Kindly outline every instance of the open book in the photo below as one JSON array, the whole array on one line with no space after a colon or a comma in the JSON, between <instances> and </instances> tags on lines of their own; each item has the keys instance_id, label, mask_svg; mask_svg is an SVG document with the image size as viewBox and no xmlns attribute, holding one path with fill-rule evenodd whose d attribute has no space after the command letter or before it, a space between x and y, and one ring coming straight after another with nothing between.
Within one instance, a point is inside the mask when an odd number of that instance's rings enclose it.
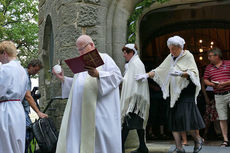
<instances>
[{"instance_id":1,"label":"open book","mask_svg":"<svg viewBox=\"0 0 230 153\"><path fill-rule=\"evenodd\" d=\"M86 71L84 67L87 66L93 67L96 68L104 64L103 60L102 59L97 50L98 49L95 49L91 51L78 57L73 58L65 60L65 62L69 67L72 71L73 73L77 73L81 72Z\"/></svg>"}]
</instances>

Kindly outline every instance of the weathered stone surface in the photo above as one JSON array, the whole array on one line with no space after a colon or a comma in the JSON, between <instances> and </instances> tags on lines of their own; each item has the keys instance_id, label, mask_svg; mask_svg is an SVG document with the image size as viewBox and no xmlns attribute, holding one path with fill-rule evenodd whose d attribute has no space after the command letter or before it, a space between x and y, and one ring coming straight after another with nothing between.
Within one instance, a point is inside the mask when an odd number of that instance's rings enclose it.
<instances>
[{"instance_id":1,"label":"weathered stone surface","mask_svg":"<svg viewBox=\"0 0 230 153\"><path fill-rule=\"evenodd\" d=\"M59 129L61 124L63 113L64 115L64 111L67 101L66 99L62 100L57 100L53 101L52 105L51 103L50 109L47 110L47 114L56 122L54 122L56 127ZM49 101L45 102L48 103L48 102Z\"/></svg>"},{"instance_id":2,"label":"weathered stone surface","mask_svg":"<svg viewBox=\"0 0 230 153\"><path fill-rule=\"evenodd\" d=\"M107 13L108 9L107 7L100 7L102 6L98 7L97 11L98 9L98 14L100 14L100 16L98 16L97 23L97 25L102 25L100 26L104 25L103 26L107 24L107 15L108 11Z\"/></svg>"},{"instance_id":3,"label":"weathered stone surface","mask_svg":"<svg viewBox=\"0 0 230 153\"><path fill-rule=\"evenodd\" d=\"M87 3L98 4L100 3L100 0L83 0Z\"/></svg>"},{"instance_id":4,"label":"weathered stone surface","mask_svg":"<svg viewBox=\"0 0 230 153\"><path fill-rule=\"evenodd\" d=\"M100 6L105 7L109 9L112 2L113 1L115 0L100 0Z\"/></svg>"},{"instance_id":5,"label":"weathered stone surface","mask_svg":"<svg viewBox=\"0 0 230 153\"><path fill-rule=\"evenodd\" d=\"M40 7L39 10L38 23L38 25L42 24L44 20L45 8L44 7Z\"/></svg>"},{"instance_id":6,"label":"weathered stone surface","mask_svg":"<svg viewBox=\"0 0 230 153\"><path fill-rule=\"evenodd\" d=\"M55 39L55 41L59 42L60 47L66 47L75 46L75 42L77 38L81 35L81 29L76 27L73 23L72 25L63 26L58 29L59 32L58 33Z\"/></svg>"},{"instance_id":7,"label":"weathered stone surface","mask_svg":"<svg viewBox=\"0 0 230 153\"><path fill-rule=\"evenodd\" d=\"M39 9L41 7L45 4L46 0L39 0Z\"/></svg>"},{"instance_id":8,"label":"weathered stone surface","mask_svg":"<svg viewBox=\"0 0 230 153\"><path fill-rule=\"evenodd\" d=\"M105 27L103 26L97 26L93 27L87 28L86 34L91 36L95 44L95 45L100 52L106 52L105 41L106 37L105 36Z\"/></svg>"},{"instance_id":9,"label":"weathered stone surface","mask_svg":"<svg viewBox=\"0 0 230 153\"><path fill-rule=\"evenodd\" d=\"M79 8L77 4L65 4L63 5L62 5L58 12L58 16L60 23L59 23L60 25L65 24L71 24L77 22L77 19L79 11L78 7Z\"/></svg>"},{"instance_id":10,"label":"weathered stone surface","mask_svg":"<svg viewBox=\"0 0 230 153\"><path fill-rule=\"evenodd\" d=\"M98 9L95 7L84 5L83 4L80 8L80 11L78 21L78 26L85 27L90 26L88 27L92 26L95 26L97 22L98 18Z\"/></svg>"},{"instance_id":11,"label":"weathered stone surface","mask_svg":"<svg viewBox=\"0 0 230 153\"><path fill-rule=\"evenodd\" d=\"M82 0L56 0L59 2L55 2L54 5L55 8L58 12L60 10L62 6L76 4L80 2L82 2Z\"/></svg>"},{"instance_id":12,"label":"weathered stone surface","mask_svg":"<svg viewBox=\"0 0 230 153\"><path fill-rule=\"evenodd\" d=\"M77 50L76 46L71 46L69 47L64 47L57 49L58 54L60 59L66 59L74 57L79 55L79 54Z\"/></svg>"}]
</instances>

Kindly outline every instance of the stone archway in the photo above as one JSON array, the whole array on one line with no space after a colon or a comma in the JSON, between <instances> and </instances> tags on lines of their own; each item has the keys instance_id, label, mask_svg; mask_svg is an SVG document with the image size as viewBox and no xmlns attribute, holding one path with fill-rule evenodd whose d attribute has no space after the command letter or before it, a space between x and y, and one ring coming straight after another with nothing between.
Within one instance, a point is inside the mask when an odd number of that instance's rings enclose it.
<instances>
[{"instance_id":1,"label":"stone archway","mask_svg":"<svg viewBox=\"0 0 230 153\"><path fill-rule=\"evenodd\" d=\"M121 49L123 45L127 42L127 22L135 7L137 3L141 2L141 0L126 0L124 1L112 0L108 6L108 9L106 17L106 21L107 25L106 30L106 50L111 51L111 55L120 68L123 70L124 62L121 52Z\"/></svg>"}]
</instances>

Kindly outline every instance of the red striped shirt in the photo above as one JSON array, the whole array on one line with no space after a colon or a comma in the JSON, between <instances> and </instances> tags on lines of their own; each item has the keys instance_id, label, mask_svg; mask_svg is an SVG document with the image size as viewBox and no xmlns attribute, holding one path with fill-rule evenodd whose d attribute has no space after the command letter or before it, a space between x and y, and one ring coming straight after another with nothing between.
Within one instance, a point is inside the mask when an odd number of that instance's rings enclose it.
<instances>
[{"instance_id":1,"label":"red striped shirt","mask_svg":"<svg viewBox=\"0 0 230 153\"><path fill-rule=\"evenodd\" d=\"M222 63L218 69L215 65L211 64L210 64L206 67L204 75L204 79L211 81L225 82L230 80L230 60L223 60ZM227 86L221 89L215 89L214 87L214 93L221 93L227 91L229 91L230 89L230 85Z\"/></svg>"}]
</instances>

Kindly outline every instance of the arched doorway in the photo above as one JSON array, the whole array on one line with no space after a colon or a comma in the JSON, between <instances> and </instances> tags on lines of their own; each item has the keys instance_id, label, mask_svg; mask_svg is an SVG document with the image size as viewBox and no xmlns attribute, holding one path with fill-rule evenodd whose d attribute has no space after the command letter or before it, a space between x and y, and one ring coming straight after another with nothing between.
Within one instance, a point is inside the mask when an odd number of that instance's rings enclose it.
<instances>
[{"instance_id":1,"label":"arched doorway","mask_svg":"<svg viewBox=\"0 0 230 153\"><path fill-rule=\"evenodd\" d=\"M178 35L184 38L186 43L184 48L190 50L193 54L202 76L202 71L207 64L209 63L206 52L212 48L218 46L222 51L225 59L230 59L230 19L227 15L227 11L230 7L230 2L225 1L225 3L219 4L221 3L211 1L213 2L206 2L202 3L173 5L173 6L156 9L154 9L146 13L142 18L140 22L139 29L139 36L141 48L141 58L145 65L147 71L151 70L159 65L165 58L169 53L166 42L168 38L174 35ZM166 110L161 108L166 106L157 104L154 100L160 97L158 94L158 97L155 95L151 97L151 105L150 112L149 121L156 125L157 124L160 126L163 120L166 118L162 115ZM156 84L150 81L150 89L153 88L151 93L160 92L159 87L157 90ZM159 133L160 133L160 129L153 129ZM147 134L148 137L148 131Z\"/></svg>"},{"instance_id":2,"label":"arched doorway","mask_svg":"<svg viewBox=\"0 0 230 153\"><path fill-rule=\"evenodd\" d=\"M53 29L52 20L50 15L48 15L46 19L46 23L44 31L44 37L42 46L43 52L42 56L42 60L44 64L44 69L41 71L43 72L41 76L41 77L44 82L41 82L42 85L44 85L44 93L42 94L46 95L43 97L45 101L46 100L50 99L53 94L51 89L52 89L51 85L50 85L52 77L52 73L51 72L53 64L54 54L54 42ZM43 77L45 78L42 78Z\"/></svg>"},{"instance_id":3,"label":"arched doorway","mask_svg":"<svg viewBox=\"0 0 230 153\"><path fill-rule=\"evenodd\" d=\"M209 23L205 23L199 22L199 26L189 28L185 25L180 27L179 24L171 25L173 27L164 27L168 30L159 31L159 30L152 35L147 43L143 46L142 51L142 59L147 67L147 70L150 70L159 65L162 61L169 53L168 48L166 44L168 38L175 35L178 35L184 38L186 42L184 49L186 49L193 53L195 59L199 68L200 67L207 65L209 62L207 58L206 52L214 47L219 47L222 51L225 59L230 59L230 23L219 23L218 25L214 23L213 24ZM181 29L171 29L175 26ZM189 23L192 25L196 25L196 23Z\"/></svg>"}]
</instances>

